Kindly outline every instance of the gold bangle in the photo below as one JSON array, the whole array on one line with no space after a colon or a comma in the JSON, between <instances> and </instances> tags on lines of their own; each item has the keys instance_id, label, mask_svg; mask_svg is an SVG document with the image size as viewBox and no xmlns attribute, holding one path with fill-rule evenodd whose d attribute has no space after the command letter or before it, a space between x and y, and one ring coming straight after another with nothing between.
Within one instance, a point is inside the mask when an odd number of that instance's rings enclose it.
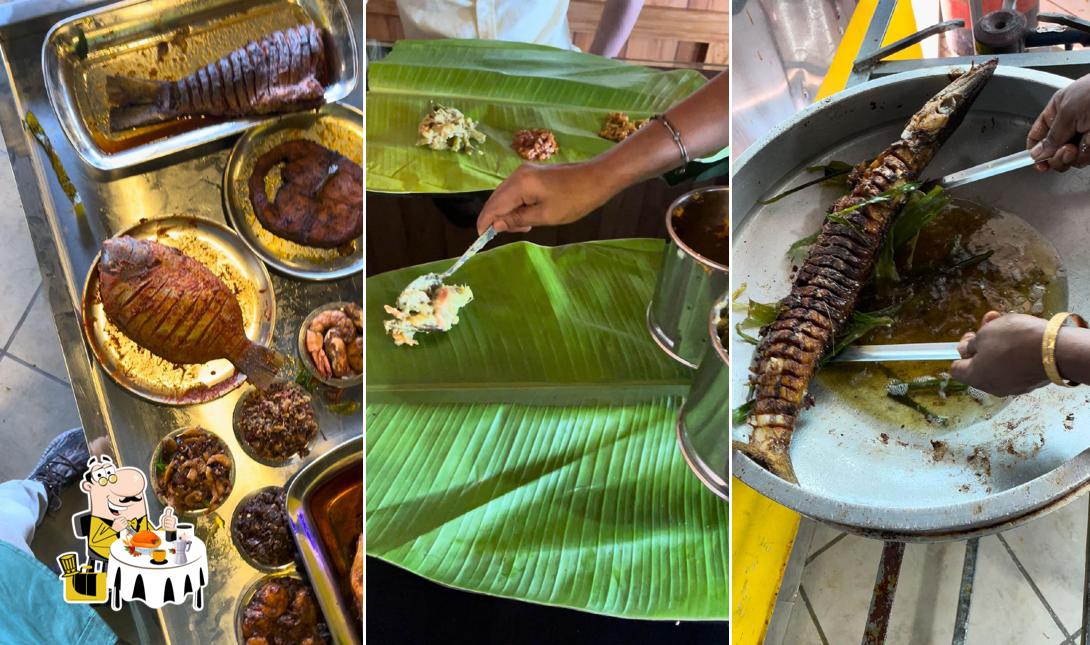
<instances>
[{"instance_id":1,"label":"gold bangle","mask_svg":"<svg viewBox=\"0 0 1090 645\"><path fill-rule=\"evenodd\" d=\"M1058 370L1055 354L1056 345L1059 332L1069 317L1081 328L1087 328L1087 323L1081 316L1071 313L1063 312L1055 315L1049 320L1042 338L1042 358L1045 371L1050 381L1057 385L1074 387L1080 384L1074 381L1064 381Z\"/></svg>"}]
</instances>

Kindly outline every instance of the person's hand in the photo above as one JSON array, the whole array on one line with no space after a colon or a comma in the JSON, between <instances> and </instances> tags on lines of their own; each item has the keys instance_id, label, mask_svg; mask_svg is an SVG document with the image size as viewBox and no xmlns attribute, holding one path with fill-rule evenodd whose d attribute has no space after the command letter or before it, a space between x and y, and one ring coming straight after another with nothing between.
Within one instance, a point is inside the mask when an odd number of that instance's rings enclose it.
<instances>
[{"instance_id":1,"label":"person's hand","mask_svg":"<svg viewBox=\"0 0 1090 645\"><path fill-rule=\"evenodd\" d=\"M110 527L116 532L121 533L128 527L128 519L122 516L114 519Z\"/></svg>"},{"instance_id":2,"label":"person's hand","mask_svg":"<svg viewBox=\"0 0 1090 645\"><path fill-rule=\"evenodd\" d=\"M1041 356L1041 345L1047 321L1038 317L1022 314L1000 314L992 310L984 316L980 329L976 332L969 332L964 335L958 347L962 359L953 362L950 371L952 378L996 396L1008 396L1026 393L1050 383L1044 369Z\"/></svg>"},{"instance_id":3,"label":"person's hand","mask_svg":"<svg viewBox=\"0 0 1090 645\"><path fill-rule=\"evenodd\" d=\"M162 530L168 531L172 531L176 529L177 521L173 507L167 506L160 517L160 526Z\"/></svg>"},{"instance_id":4,"label":"person's hand","mask_svg":"<svg viewBox=\"0 0 1090 645\"><path fill-rule=\"evenodd\" d=\"M498 232L527 232L534 226L551 226L574 222L608 201L620 188L617 182L599 162L593 161L565 164L523 164L497 187L483 208L477 222L478 234L482 233L492 224Z\"/></svg>"},{"instance_id":5,"label":"person's hand","mask_svg":"<svg viewBox=\"0 0 1090 645\"><path fill-rule=\"evenodd\" d=\"M1090 75L1081 78L1055 93L1043 111L1038 117L1029 131L1026 144L1036 162L1035 167L1040 171L1054 170L1064 172L1071 167L1081 168L1090 164Z\"/></svg>"}]
</instances>

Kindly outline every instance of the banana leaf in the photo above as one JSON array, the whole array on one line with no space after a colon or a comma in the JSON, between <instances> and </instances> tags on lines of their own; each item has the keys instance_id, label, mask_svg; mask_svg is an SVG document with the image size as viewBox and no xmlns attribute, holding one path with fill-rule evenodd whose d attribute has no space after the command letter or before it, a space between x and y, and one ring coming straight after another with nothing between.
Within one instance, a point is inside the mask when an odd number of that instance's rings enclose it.
<instances>
[{"instance_id":1,"label":"banana leaf","mask_svg":"<svg viewBox=\"0 0 1090 645\"><path fill-rule=\"evenodd\" d=\"M548 163L574 162L592 158L614 144L596 135L610 111L621 111L636 119L663 112L699 88L706 79L693 70L658 71L588 54L529 44L478 40L400 40L385 59L369 64L366 114L367 160L367 190L396 193L442 193L492 190L523 162L511 146L513 134L520 129L546 128L554 132L560 150ZM418 125L433 101L459 110L477 122L488 138L481 154L471 155L416 146Z\"/></svg>"},{"instance_id":2,"label":"banana leaf","mask_svg":"<svg viewBox=\"0 0 1090 645\"><path fill-rule=\"evenodd\" d=\"M664 249L662 240L624 240L546 248L519 242L480 254L462 268L451 282L470 285L476 295L450 333L420 335L418 347L395 347L382 328L382 309L418 274L446 269L449 261L400 270L367 279L367 553L450 587L621 617L665 619L728 619L728 505L704 488L687 467L675 443L675 419L692 375L655 348L643 323Z\"/></svg>"}]
</instances>

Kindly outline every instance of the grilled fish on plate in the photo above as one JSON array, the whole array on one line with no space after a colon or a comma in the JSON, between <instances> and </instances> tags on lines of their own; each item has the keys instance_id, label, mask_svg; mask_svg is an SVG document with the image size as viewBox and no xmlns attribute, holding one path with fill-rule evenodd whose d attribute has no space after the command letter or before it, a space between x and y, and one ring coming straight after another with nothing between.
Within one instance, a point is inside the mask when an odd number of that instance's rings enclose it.
<instances>
[{"instance_id":1,"label":"grilled fish on plate","mask_svg":"<svg viewBox=\"0 0 1090 645\"><path fill-rule=\"evenodd\" d=\"M360 166L342 155L309 140L297 139L276 146L258 158L248 183L251 203L256 217L264 227L279 236L297 243L320 248L337 248L350 242L362 235L363 197L363 175ZM277 166L281 167L280 173L282 182L271 205L266 191L266 176Z\"/></svg>"},{"instance_id":2,"label":"grilled fish on plate","mask_svg":"<svg viewBox=\"0 0 1090 645\"><path fill-rule=\"evenodd\" d=\"M328 79L324 33L311 23L276 32L248 44L180 79L169 81L139 79L113 75L107 78L106 88L110 105L110 128L115 131L193 116L231 117L280 113L318 107L324 102L324 84Z\"/></svg>"},{"instance_id":3,"label":"grilled fish on plate","mask_svg":"<svg viewBox=\"0 0 1090 645\"><path fill-rule=\"evenodd\" d=\"M789 454L790 440L809 385L823 358L832 348L853 313L862 290L870 280L885 237L904 200L903 193L844 213L836 221L826 217L818 238L795 277L788 297L782 301L776 320L764 329L751 366L752 403L747 420L752 432L748 443L736 442L734 446L783 479L796 482ZM995 59L962 74L932 98L910 120L900 138L849 180L850 193L833 204L832 212L844 211L880 194L917 180L942 144L954 132L995 70Z\"/></svg>"},{"instance_id":4,"label":"grilled fish on plate","mask_svg":"<svg viewBox=\"0 0 1090 645\"><path fill-rule=\"evenodd\" d=\"M235 295L225 283L201 263L173 248L150 240L140 240L127 236L105 240L98 268L100 295L106 317L133 341L166 360L182 364L198 364L225 357L262 390L274 383L285 358L273 350L253 343L246 337L241 308Z\"/></svg>"}]
</instances>

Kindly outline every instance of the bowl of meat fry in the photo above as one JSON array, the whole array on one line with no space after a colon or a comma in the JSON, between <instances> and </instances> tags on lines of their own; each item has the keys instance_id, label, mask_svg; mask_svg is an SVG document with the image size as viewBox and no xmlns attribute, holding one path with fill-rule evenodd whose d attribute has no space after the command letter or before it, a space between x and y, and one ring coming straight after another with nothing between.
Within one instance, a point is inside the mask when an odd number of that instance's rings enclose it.
<instances>
[{"instance_id":1,"label":"bowl of meat fry","mask_svg":"<svg viewBox=\"0 0 1090 645\"><path fill-rule=\"evenodd\" d=\"M217 435L200 427L190 427L176 430L165 436L159 443L153 453L149 472L153 473L152 482L153 491L162 503L173 507L179 514L200 515L209 513L219 508L233 491L235 471L234 460L226 443Z\"/></svg>"},{"instance_id":2,"label":"bowl of meat fry","mask_svg":"<svg viewBox=\"0 0 1090 645\"><path fill-rule=\"evenodd\" d=\"M310 313L301 326L298 339L299 356L310 375L322 383L337 388L355 387L362 383L363 363L363 331L362 308L358 303L332 302L321 306Z\"/></svg>"},{"instance_id":3,"label":"bowl of meat fry","mask_svg":"<svg viewBox=\"0 0 1090 645\"><path fill-rule=\"evenodd\" d=\"M329 630L310 584L294 573L284 572L265 576L252 583L241 596L236 615L237 639L239 643L265 643L269 644L308 643L315 645L332 642Z\"/></svg>"},{"instance_id":4,"label":"bowl of meat fry","mask_svg":"<svg viewBox=\"0 0 1090 645\"><path fill-rule=\"evenodd\" d=\"M297 456L301 458L309 454L311 442L318 433L318 423L309 393L296 383L277 383L265 391L254 388L249 390L240 397L234 410L233 425L239 443L248 456L261 464L275 467L284 466Z\"/></svg>"},{"instance_id":5,"label":"bowl of meat fry","mask_svg":"<svg viewBox=\"0 0 1090 645\"><path fill-rule=\"evenodd\" d=\"M286 492L282 486L268 486L254 491L245 496L236 507L231 520L231 532L232 540L243 559L256 568L263 571L274 571L286 569L294 562L297 550L285 504Z\"/></svg>"}]
</instances>

